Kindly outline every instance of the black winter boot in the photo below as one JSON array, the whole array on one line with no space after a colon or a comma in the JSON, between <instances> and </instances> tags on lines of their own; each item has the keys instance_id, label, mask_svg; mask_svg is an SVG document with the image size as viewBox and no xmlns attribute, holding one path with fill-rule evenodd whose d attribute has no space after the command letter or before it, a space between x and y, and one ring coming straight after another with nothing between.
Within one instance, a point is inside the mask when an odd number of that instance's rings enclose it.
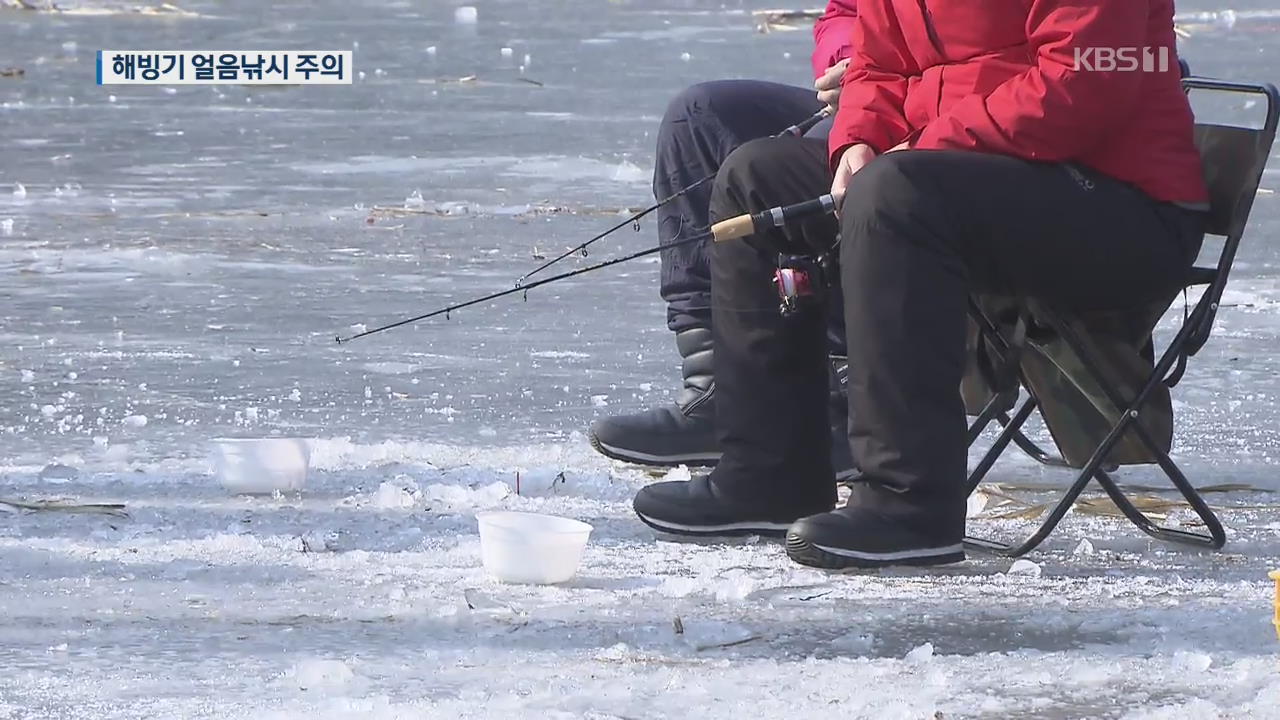
<instances>
[{"instance_id":1,"label":"black winter boot","mask_svg":"<svg viewBox=\"0 0 1280 720\"><path fill-rule=\"evenodd\" d=\"M676 333L677 348L683 360L682 367L684 387L674 404L639 413L604 418L593 423L589 433L591 445L599 452L613 459L645 465L668 466L684 465L697 466L712 466L720 459L721 453L715 431L714 384L712 358L712 330L705 328L693 328Z\"/></svg>"}]
</instances>

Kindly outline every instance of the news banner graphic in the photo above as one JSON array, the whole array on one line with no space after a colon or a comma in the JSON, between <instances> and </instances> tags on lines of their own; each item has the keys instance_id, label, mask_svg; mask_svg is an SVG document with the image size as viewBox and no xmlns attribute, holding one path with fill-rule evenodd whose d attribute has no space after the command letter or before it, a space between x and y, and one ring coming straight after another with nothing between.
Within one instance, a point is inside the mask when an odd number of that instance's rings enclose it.
<instances>
[{"instance_id":1,"label":"news banner graphic","mask_svg":"<svg viewBox=\"0 0 1280 720\"><path fill-rule=\"evenodd\" d=\"M100 50L97 54L97 85L148 84L166 85L187 84L352 84L352 51L282 50L271 51L195 50L172 51L164 50Z\"/></svg>"}]
</instances>

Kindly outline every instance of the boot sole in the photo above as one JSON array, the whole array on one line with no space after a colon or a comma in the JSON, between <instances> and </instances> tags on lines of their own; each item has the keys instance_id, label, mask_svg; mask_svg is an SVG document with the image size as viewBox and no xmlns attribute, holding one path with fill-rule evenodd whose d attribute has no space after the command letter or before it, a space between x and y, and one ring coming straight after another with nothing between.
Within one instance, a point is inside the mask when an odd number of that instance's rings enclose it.
<instances>
[{"instance_id":1,"label":"boot sole","mask_svg":"<svg viewBox=\"0 0 1280 720\"><path fill-rule=\"evenodd\" d=\"M962 543L939 548L883 553L860 552L820 546L793 533L788 533L786 539L786 552L792 560L802 565L831 570L858 568L867 569L894 566L929 566L955 563L965 561L965 555Z\"/></svg>"},{"instance_id":2,"label":"boot sole","mask_svg":"<svg viewBox=\"0 0 1280 720\"><path fill-rule=\"evenodd\" d=\"M653 519L637 512L640 520L649 527L663 534L691 538L736 537L755 536L783 538L791 523L750 522L732 523L719 525L693 526L670 523Z\"/></svg>"},{"instance_id":3,"label":"boot sole","mask_svg":"<svg viewBox=\"0 0 1280 720\"><path fill-rule=\"evenodd\" d=\"M715 467L723 453L693 453L681 455L653 455L614 447L602 442L594 433L589 433L589 440L592 447L601 454L612 459L639 465L662 467L676 467L682 465L693 467Z\"/></svg>"},{"instance_id":4,"label":"boot sole","mask_svg":"<svg viewBox=\"0 0 1280 720\"><path fill-rule=\"evenodd\" d=\"M692 467L714 467L722 457L722 453L675 456L658 456L628 451L605 444L594 434L589 434L589 442L593 449L611 459L638 465L654 467L677 467L681 465ZM860 476L860 471L855 468L850 468L836 473L837 484L855 482Z\"/></svg>"}]
</instances>

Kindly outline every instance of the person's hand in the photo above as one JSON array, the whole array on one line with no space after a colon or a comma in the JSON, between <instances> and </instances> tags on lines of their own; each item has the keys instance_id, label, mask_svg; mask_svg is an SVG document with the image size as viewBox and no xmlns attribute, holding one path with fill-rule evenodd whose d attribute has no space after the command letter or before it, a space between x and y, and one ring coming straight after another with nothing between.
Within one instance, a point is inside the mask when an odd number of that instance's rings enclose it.
<instances>
[{"instance_id":1,"label":"person's hand","mask_svg":"<svg viewBox=\"0 0 1280 720\"><path fill-rule=\"evenodd\" d=\"M853 176L876 157L876 152L868 144L858 144L850 147L843 154L837 166L831 188L831 193L834 199L837 210L841 207L848 185Z\"/></svg>"},{"instance_id":2,"label":"person's hand","mask_svg":"<svg viewBox=\"0 0 1280 720\"><path fill-rule=\"evenodd\" d=\"M817 91L817 99L834 110L838 109L843 77L850 61L846 59L838 62L830 67L821 77L816 80L814 86Z\"/></svg>"}]
</instances>

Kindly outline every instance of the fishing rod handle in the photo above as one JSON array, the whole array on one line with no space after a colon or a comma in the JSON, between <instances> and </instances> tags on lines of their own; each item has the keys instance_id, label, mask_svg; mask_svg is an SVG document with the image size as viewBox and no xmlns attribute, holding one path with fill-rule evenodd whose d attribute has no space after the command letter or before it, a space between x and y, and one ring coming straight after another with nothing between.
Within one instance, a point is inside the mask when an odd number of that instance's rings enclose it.
<instances>
[{"instance_id":1,"label":"fishing rod handle","mask_svg":"<svg viewBox=\"0 0 1280 720\"><path fill-rule=\"evenodd\" d=\"M829 105L821 109L806 120L791 126L785 130L779 135L798 137L802 136L832 114L833 110Z\"/></svg>"},{"instance_id":2,"label":"fishing rod handle","mask_svg":"<svg viewBox=\"0 0 1280 720\"><path fill-rule=\"evenodd\" d=\"M715 242L737 239L773 228L781 227L789 222L809 217L830 214L835 211L835 201L832 195L826 194L821 197L787 206L780 206L754 214L744 214L717 223L712 226L711 232Z\"/></svg>"}]
</instances>

